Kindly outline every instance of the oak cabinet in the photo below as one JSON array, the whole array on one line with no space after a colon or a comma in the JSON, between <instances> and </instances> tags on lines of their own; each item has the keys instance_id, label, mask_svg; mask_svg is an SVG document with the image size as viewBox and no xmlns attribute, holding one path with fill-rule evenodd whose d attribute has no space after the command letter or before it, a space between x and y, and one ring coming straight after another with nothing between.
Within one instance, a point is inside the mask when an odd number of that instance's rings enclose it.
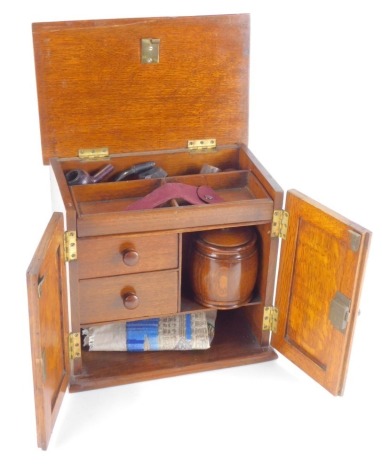
<instances>
[{"instance_id":1,"label":"oak cabinet","mask_svg":"<svg viewBox=\"0 0 382 470\"><path fill-rule=\"evenodd\" d=\"M370 232L294 190L287 193L283 209L283 191L247 147L248 133L249 15L221 15L217 16L84 21L33 24L33 31L43 159L51 167L62 210L54 212L27 272L38 445L46 450L65 390L78 391L276 359L275 349L286 356L335 396L343 392L369 242ZM257 234L258 264L251 295L240 307L217 309L215 336L210 348L202 351L120 352L90 352L81 346L81 330L89 326L214 310L195 299L190 276L190 252L199 233L215 230L225 230L242 227ZM149 161L164 171L160 178L115 180L124 170ZM158 206L131 210L136 203L165 188L190 191L197 204L176 192ZM81 171L93 176L107 165L113 165L107 179L93 184L69 185L66 176L69 171ZM217 201L200 195L200 187L212 192ZM277 262L280 239L282 246L278 271ZM205 165L220 171L205 173Z\"/></svg>"}]
</instances>

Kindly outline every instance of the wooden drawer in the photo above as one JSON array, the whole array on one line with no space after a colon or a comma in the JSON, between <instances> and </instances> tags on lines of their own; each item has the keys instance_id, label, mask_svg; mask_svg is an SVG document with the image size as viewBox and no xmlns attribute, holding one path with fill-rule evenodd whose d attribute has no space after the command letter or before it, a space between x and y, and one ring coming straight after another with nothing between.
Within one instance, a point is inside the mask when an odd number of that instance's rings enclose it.
<instances>
[{"instance_id":1,"label":"wooden drawer","mask_svg":"<svg viewBox=\"0 0 382 470\"><path fill-rule=\"evenodd\" d=\"M154 317L178 313L178 270L172 271L166 271L108 277L103 278L82 280L79 283L80 323L85 324L123 320L129 320L146 317Z\"/></svg>"},{"instance_id":2,"label":"wooden drawer","mask_svg":"<svg viewBox=\"0 0 382 470\"><path fill-rule=\"evenodd\" d=\"M153 235L120 235L100 237L80 238L78 240L79 279L83 279L117 275L177 268L178 266L178 234L155 234Z\"/></svg>"}]
</instances>

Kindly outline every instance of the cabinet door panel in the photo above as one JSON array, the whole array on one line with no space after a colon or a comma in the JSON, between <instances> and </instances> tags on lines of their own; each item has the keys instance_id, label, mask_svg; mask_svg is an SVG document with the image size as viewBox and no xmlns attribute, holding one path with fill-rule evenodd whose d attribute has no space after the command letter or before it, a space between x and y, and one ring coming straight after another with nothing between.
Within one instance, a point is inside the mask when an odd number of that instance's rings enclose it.
<instances>
[{"instance_id":1,"label":"cabinet door panel","mask_svg":"<svg viewBox=\"0 0 382 470\"><path fill-rule=\"evenodd\" d=\"M287 193L286 209L289 213L289 222L288 235L282 246L276 300L279 316L277 333L272 335L272 345L332 393L336 395L343 392L353 333L359 305L360 292L370 236L370 232L328 209L296 191L291 191Z\"/></svg>"},{"instance_id":2,"label":"cabinet door panel","mask_svg":"<svg viewBox=\"0 0 382 470\"><path fill-rule=\"evenodd\" d=\"M63 244L63 217L61 213L54 213L43 236L27 271L27 279L29 310L32 359L35 400L37 436L38 446L43 449L47 448L56 418L69 381L68 328L68 320L66 282L66 273Z\"/></svg>"}]
</instances>

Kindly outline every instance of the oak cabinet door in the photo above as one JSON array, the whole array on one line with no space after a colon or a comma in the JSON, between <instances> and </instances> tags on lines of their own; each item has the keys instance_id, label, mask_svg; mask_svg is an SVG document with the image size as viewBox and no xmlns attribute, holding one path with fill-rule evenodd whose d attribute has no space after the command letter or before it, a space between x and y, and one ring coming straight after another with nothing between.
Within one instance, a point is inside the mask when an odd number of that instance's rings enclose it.
<instances>
[{"instance_id":1,"label":"oak cabinet door","mask_svg":"<svg viewBox=\"0 0 382 470\"><path fill-rule=\"evenodd\" d=\"M63 217L61 213L54 213L48 225L27 271L27 279L32 357L38 446L43 449L47 448L53 427L66 390L70 376L68 346L68 323L66 277L63 240Z\"/></svg>"},{"instance_id":2,"label":"oak cabinet door","mask_svg":"<svg viewBox=\"0 0 382 470\"><path fill-rule=\"evenodd\" d=\"M287 193L286 210L289 214L288 236L282 245L276 297L276 306L279 312L277 333L272 334L272 346L292 361L334 395L343 393L354 328L359 308L359 299L363 276L371 233L367 230L324 207L293 189Z\"/></svg>"}]
</instances>

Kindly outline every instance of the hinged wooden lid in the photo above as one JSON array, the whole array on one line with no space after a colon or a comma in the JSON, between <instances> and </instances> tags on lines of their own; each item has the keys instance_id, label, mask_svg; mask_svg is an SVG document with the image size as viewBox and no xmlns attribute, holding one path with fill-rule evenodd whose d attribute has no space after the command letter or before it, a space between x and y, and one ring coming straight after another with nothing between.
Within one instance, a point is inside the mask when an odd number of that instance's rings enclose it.
<instances>
[{"instance_id":1,"label":"hinged wooden lid","mask_svg":"<svg viewBox=\"0 0 382 470\"><path fill-rule=\"evenodd\" d=\"M189 139L215 138L218 144L247 143L248 123L249 28L249 14L189 17L132 19L39 23L33 24L33 33L43 155L44 163L48 163L50 157L71 157L77 155L79 148L108 147L110 154L180 148L185 148Z\"/></svg>"}]
</instances>

